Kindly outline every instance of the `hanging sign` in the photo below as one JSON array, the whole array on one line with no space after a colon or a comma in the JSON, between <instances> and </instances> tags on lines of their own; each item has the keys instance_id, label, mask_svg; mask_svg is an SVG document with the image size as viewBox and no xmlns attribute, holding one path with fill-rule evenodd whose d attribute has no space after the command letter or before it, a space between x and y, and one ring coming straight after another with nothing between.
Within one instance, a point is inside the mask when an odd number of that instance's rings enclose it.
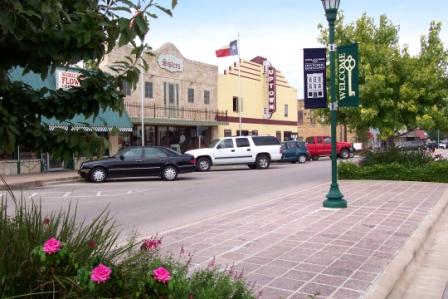
<instances>
[{"instance_id":1,"label":"hanging sign","mask_svg":"<svg viewBox=\"0 0 448 299\"><path fill-rule=\"evenodd\" d=\"M56 89L62 88L63 89L68 89L72 87L79 87L80 85L78 78L80 75L80 73L75 71L57 70L56 71Z\"/></svg>"},{"instance_id":2,"label":"hanging sign","mask_svg":"<svg viewBox=\"0 0 448 299\"><path fill-rule=\"evenodd\" d=\"M268 111L272 113L276 111L276 72L275 68L271 65L269 65L267 69L268 87Z\"/></svg>"},{"instance_id":3,"label":"hanging sign","mask_svg":"<svg viewBox=\"0 0 448 299\"><path fill-rule=\"evenodd\" d=\"M358 78L359 74L358 67L359 64L358 47L357 43L348 45L339 46L337 50L337 64L338 62L337 75L338 105L340 107L355 107L359 106L359 85Z\"/></svg>"},{"instance_id":4,"label":"hanging sign","mask_svg":"<svg viewBox=\"0 0 448 299\"><path fill-rule=\"evenodd\" d=\"M326 87L326 48L309 48L304 50L304 103L305 109L327 108Z\"/></svg>"}]
</instances>

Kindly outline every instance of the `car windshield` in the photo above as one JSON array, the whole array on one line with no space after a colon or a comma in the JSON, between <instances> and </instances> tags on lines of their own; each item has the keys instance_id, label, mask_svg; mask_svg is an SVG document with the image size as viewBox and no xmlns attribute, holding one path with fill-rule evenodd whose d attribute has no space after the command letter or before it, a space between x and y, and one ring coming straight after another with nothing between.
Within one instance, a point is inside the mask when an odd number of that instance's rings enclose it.
<instances>
[{"instance_id":1,"label":"car windshield","mask_svg":"<svg viewBox=\"0 0 448 299\"><path fill-rule=\"evenodd\" d=\"M216 139L212 140L213 141L209 144L209 148L214 148L216 145L220 140L221 139Z\"/></svg>"}]
</instances>

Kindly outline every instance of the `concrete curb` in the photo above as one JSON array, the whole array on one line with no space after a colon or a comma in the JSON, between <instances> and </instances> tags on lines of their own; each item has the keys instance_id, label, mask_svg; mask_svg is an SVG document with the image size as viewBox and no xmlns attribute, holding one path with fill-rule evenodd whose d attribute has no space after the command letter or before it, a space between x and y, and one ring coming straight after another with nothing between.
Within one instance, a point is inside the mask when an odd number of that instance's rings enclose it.
<instances>
[{"instance_id":1,"label":"concrete curb","mask_svg":"<svg viewBox=\"0 0 448 299\"><path fill-rule=\"evenodd\" d=\"M428 240L437 224L441 216L448 208L448 191L445 191L441 198L434 207L430 213L422 222L420 226L416 230L397 255L385 269L381 276L377 279L376 283L369 288L363 298L368 299L388 298L391 294L399 285L400 279L413 264L416 259L418 254L423 248L426 240Z\"/></svg>"},{"instance_id":2,"label":"concrete curb","mask_svg":"<svg viewBox=\"0 0 448 299\"><path fill-rule=\"evenodd\" d=\"M60 178L44 180L31 181L27 182L15 183L8 184L9 188L12 190L17 190L33 188L53 184L59 184L63 183L81 181L82 179L78 176L74 176L72 177ZM0 185L0 190L7 190L8 188L4 185Z\"/></svg>"}]
</instances>

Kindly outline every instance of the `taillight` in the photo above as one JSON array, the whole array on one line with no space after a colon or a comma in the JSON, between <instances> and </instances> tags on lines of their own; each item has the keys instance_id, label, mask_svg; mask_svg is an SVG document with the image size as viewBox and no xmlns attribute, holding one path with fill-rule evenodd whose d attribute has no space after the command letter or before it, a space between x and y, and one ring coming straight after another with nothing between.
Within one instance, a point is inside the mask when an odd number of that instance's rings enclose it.
<instances>
[{"instance_id":1,"label":"taillight","mask_svg":"<svg viewBox=\"0 0 448 299\"><path fill-rule=\"evenodd\" d=\"M196 165L196 161L194 157L190 160L190 162L192 165Z\"/></svg>"}]
</instances>

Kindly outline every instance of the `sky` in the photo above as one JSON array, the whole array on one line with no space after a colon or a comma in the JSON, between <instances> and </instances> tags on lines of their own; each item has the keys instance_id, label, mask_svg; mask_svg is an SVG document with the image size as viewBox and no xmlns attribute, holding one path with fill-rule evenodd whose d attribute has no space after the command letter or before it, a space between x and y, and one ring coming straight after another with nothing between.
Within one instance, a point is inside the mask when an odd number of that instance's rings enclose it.
<instances>
[{"instance_id":1,"label":"sky","mask_svg":"<svg viewBox=\"0 0 448 299\"><path fill-rule=\"evenodd\" d=\"M173 11L173 18L158 12L159 18L151 20L149 34L146 41L154 50L167 42L173 43L187 59L218 65L220 74L237 60L238 56L217 59L214 51L240 37L240 54L242 59L249 60L257 56L264 56L279 70L283 73L290 84L298 90L298 97L303 98L303 48L322 47L317 40L319 33L317 27L319 23L328 26L321 0L228 0L224 1L212 0L178 0L178 4ZM393 24L400 27L399 36L401 45L407 44L412 55L418 54L420 50L420 36L428 33L430 21L434 20L442 22L441 38L448 49L448 0L427 0L423 1L407 0L341 0L339 9L343 11L346 24L354 21L365 13L377 23L381 15L386 15ZM171 0L160 0L159 3L169 7Z\"/></svg>"}]
</instances>

